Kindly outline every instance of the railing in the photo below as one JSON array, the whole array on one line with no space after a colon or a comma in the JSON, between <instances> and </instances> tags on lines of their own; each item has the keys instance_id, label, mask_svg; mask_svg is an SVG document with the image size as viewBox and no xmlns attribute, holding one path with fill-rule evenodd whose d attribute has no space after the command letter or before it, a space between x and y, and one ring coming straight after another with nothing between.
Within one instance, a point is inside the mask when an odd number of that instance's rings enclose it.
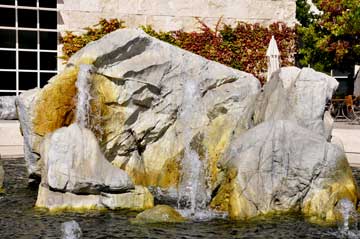
<instances>
[{"instance_id":1,"label":"railing","mask_svg":"<svg viewBox=\"0 0 360 239\"><path fill-rule=\"evenodd\" d=\"M329 108L329 110L335 121L345 121L360 124L360 99L355 99L352 95L348 95L343 99L332 99Z\"/></svg>"}]
</instances>

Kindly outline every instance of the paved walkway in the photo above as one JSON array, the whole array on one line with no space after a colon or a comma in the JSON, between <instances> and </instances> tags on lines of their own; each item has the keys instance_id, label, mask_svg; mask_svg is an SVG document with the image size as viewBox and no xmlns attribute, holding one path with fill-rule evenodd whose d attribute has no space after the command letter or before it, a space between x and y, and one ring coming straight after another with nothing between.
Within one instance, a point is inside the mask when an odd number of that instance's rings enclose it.
<instances>
[{"instance_id":1,"label":"paved walkway","mask_svg":"<svg viewBox=\"0 0 360 239\"><path fill-rule=\"evenodd\" d=\"M332 134L334 138L337 138L341 140L343 144L346 155L351 166L358 167L360 167L360 125L351 124L344 122L335 122L334 127Z\"/></svg>"}]
</instances>

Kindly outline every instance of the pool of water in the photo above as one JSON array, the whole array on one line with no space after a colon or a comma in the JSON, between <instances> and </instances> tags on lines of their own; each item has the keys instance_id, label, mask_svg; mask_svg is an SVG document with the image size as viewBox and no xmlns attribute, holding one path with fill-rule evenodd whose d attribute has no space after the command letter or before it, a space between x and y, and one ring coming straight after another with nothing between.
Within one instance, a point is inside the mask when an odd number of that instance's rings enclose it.
<instances>
[{"instance_id":1,"label":"pool of water","mask_svg":"<svg viewBox=\"0 0 360 239\"><path fill-rule=\"evenodd\" d=\"M134 225L129 223L129 218L134 218L137 213L122 211L104 211L100 212L94 211L83 213L76 213L68 212L64 213L50 214L45 211L37 210L33 208L36 200L37 193L36 189L27 187L27 180L26 171L23 159L3 160L5 172L5 183L6 193L0 195L0 238L60 238L62 234L61 231L61 224L67 221L74 220L79 223L83 234L83 238L200 238L345 238L339 234L337 227L330 227L315 225L307 222L299 215L280 215L269 218L245 222L236 222L225 219L214 219L210 221L200 221L177 224ZM354 169L354 174L358 181L360 180L360 170Z\"/></svg>"}]
</instances>

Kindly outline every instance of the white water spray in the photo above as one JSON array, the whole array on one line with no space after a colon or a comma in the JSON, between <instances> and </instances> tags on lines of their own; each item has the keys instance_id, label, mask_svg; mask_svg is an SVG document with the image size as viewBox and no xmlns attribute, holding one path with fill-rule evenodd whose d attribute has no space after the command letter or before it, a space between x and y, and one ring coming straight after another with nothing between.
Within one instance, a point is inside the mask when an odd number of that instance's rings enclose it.
<instances>
[{"instance_id":1,"label":"white water spray","mask_svg":"<svg viewBox=\"0 0 360 239\"><path fill-rule=\"evenodd\" d=\"M183 129L184 157L181 163L182 169L182 177L180 181L178 192L178 207L185 216L190 217L195 217L201 210L205 210L209 200L209 196L207 191L205 175L204 162L200 158L197 152L191 148L191 143L196 132L194 132L195 128L194 124L198 123L201 118L202 110L199 106L199 100L201 97L198 85L194 80L187 80L184 86L183 101L182 103L183 107L179 115L179 121Z\"/></svg>"},{"instance_id":2,"label":"white water spray","mask_svg":"<svg viewBox=\"0 0 360 239\"><path fill-rule=\"evenodd\" d=\"M90 83L91 78L94 71L94 66L86 64L81 64L79 68L79 71L77 77L76 85L78 93L77 94L76 120L79 125L85 128L89 126L90 103L91 98L90 89L91 86Z\"/></svg>"},{"instance_id":3,"label":"white water spray","mask_svg":"<svg viewBox=\"0 0 360 239\"><path fill-rule=\"evenodd\" d=\"M73 221L69 221L62 223L61 227L62 235L62 239L79 239L82 237L82 233L81 229L79 225L76 221L72 220Z\"/></svg>"},{"instance_id":4,"label":"white water spray","mask_svg":"<svg viewBox=\"0 0 360 239\"><path fill-rule=\"evenodd\" d=\"M355 209L353 204L350 200L346 199L343 199L338 202L336 208L341 217L339 221L338 220L339 226L338 224L339 230L339 234L340 232L341 237L350 238L359 238L359 232L357 226L357 219L358 215L356 210ZM351 220L354 223L350 224Z\"/></svg>"}]
</instances>

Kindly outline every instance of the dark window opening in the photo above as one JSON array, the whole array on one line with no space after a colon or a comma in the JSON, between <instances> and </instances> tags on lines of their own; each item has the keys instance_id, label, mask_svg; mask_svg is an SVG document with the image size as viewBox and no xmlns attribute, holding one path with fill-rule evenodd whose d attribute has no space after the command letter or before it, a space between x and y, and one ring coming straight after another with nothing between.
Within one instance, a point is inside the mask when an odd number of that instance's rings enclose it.
<instances>
[{"instance_id":1,"label":"dark window opening","mask_svg":"<svg viewBox=\"0 0 360 239\"><path fill-rule=\"evenodd\" d=\"M0 26L2 26L15 27L15 9L7 8L0 8Z\"/></svg>"},{"instance_id":2,"label":"dark window opening","mask_svg":"<svg viewBox=\"0 0 360 239\"><path fill-rule=\"evenodd\" d=\"M14 51L0 51L0 68L3 69L16 69L16 52Z\"/></svg>"},{"instance_id":3,"label":"dark window opening","mask_svg":"<svg viewBox=\"0 0 360 239\"><path fill-rule=\"evenodd\" d=\"M21 6L25 6L36 7L36 0L18 0L18 5Z\"/></svg>"},{"instance_id":4,"label":"dark window opening","mask_svg":"<svg viewBox=\"0 0 360 239\"><path fill-rule=\"evenodd\" d=\"M57 29L57 12L55 11L39 11L40 23L40 28L51 29Z\"/></svg>"},{"instance_id":5,"label":"dark window opening","mask_svg":"<svg viewBox=\"0 0 360 239\"><path fill-rule=\"evenodd\" d=\"M40 32L40 49L53 50L57 50L57 33L55 32Z\"/></svg>"},{"instance_id":6,"label":"dark window opening","mask_svg":"<svg viewBox=\"0 0 360 239\"><path fill-rule=\"evenodd\" d=\"M40 0L39 5L41 6L39 7L50 8L56 8L57 6L57 0Z\"/></svg>"},{"instance_id":7,"label":"dark window opening","mask_svg":"<svg viewBox=\"0 0 360 239\"><path fill-rule=\"evenodd\" d=\"M28 49L37 49L37 32L35 31L20 31L18 32L19 42L19 48Z\"/></svg>"},{"instance_id":8,"label":"dark window opening","mask_svg":"<svg viewBox=\"0 0 360 239\"><path fill-rule=\"evenodd\" d=\"M18 23L19 27L36 28L37 26L37 12L36 10L18 9Z\"/></svg>"},{"instance_id":9,"label":"dark window opening","mask_svg":"<svg viewBox=\"0 0 360 239\"><path fill-rule=\"evenodd\" d=\"M1 28L0 33L0 47L5 48L15 48L16 46L16 31L14 30L2 30Z\"/></svg>"},{"instance_id":10,"label":"dark window opening","mask_svg":"<svg viewBox=\"0 0 360 239\"><path fill-rule=\"evenodd\" d=\"M0 92L0 96L14 96L17 94L14 92Z\"/></svg>"},{"instance_id":11,"label":"dark window opening","mask_svg":"<svg viewBox=\"0 0 360 239\"><path fill-rule=\"evenodd\" d=\"M56 70L57 68L57 55L58 54L54 53L41 52L40 55L40 69L43 70Z\"/></svg>"},{"instance_id":12,"label":"dark window opening","mask_svg":"<svg viewBox=\"0 0 360 239\"><path fill-rule=\"evenodd\" d=\"M37 73L35 72L19 72L19 89L21 90L25 90L32 89L37 87Z\"/></svg>"},{"instance_id":13,"label":"dark window opening","mask_svg":"<svg viewBox=\"0 0 360 239\"><path fill-rule=\"evenodd\" d=\"M40 73L40 87L42 87L48 83L48 79L49 80L55 75L57 74L55 73Z\"/></svg>"},{"instance_id":14,"label":"dark window opening","mask_svg":"<svg viewBox=\"0 0 360 239\"><path fill-rule=\"evenodd\" d=\"M36 70L37 68L37 52L24 52L20 51L19 54L19 69L27 69Z\"/></svg>"},{"instance_id":15,"label":"dark window opening","mask_svg":"<svg viewBox=\"0 0 360 239\"><path fill-rule=\"evenodd\" d=\"M0 72L0 79L1 89L4 90L16 90L16 73L14 72Z\"/></svg>"},{"instance_id":16,"label":"dark window opening","mask_svg":"<svg viewBox=\"0 0 360 239\"><path fill-rule=\"evenodd\" d=\"M1 0L0 3L0 4L5 5L15 5L15 0Z\"/></svg>"}]
</instances>

